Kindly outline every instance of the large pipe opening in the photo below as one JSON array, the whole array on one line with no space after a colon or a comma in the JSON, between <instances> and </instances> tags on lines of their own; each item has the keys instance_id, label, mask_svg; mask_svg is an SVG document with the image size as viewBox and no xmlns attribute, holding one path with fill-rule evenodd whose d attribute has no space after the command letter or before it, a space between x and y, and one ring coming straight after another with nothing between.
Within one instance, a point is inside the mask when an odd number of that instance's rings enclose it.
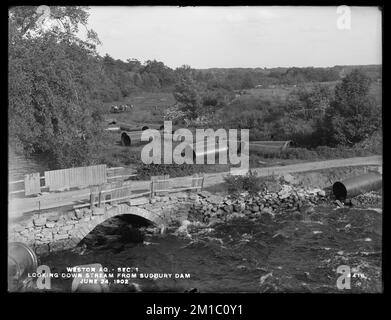
<instances>
[{"instance_id":1,"label":"large pipe opening","mask_svg":"<svg viewBox=\"0 0 391 320\"><path fill-rule=\"evenodd\" d=\"M382 175L376 172L371 172L366 174L354 177L349 178L342 181L335 182L332 187L335 198L341 201L345 201L347 198L351 198L363 193L380 189L382 186Z\"/></svg>"},{"instance_id":2,"label":"large pipe opening","mask_svg":"<svg viewBox=\"0 0 391 320\"><path fill-rule=\"evenodd\" d=\"M131 140L128 134L124 132L121 135L121 142L123 146L130 146L131 144Z\"/></svg>"},{"instance_id":3,"label":"large pipe opening","mask_svg":"<svg viewBox=\"0 0 391 320\"><path fill-rule=\"evenodd\" d=\"M346 199L347 195L347 190L343 183L339 182L335 182L332 187L334 196L338 200L343 201Z\"/></svg>"}]
</instances>

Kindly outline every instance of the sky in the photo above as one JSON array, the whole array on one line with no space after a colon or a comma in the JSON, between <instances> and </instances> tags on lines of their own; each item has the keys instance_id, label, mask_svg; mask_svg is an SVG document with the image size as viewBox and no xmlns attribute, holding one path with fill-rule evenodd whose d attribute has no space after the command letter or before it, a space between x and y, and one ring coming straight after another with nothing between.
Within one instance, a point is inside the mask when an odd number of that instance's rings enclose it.
<instances>
[{"instance_id":1,"label":"sky","mask_svg":"<svg viewBox=\"0 0 391 320\"><path fill-rule=\"evenodd\" d=\"M97 49L101 55L108 54L114 58L124 60L135 58L142 62L155 59L163 62L171 68L175 68L185 64L194 68L271 67L304 67L308 66L321 67L340 65L382 64L381 50L382 42L381 11L375 7L350 7L350 20L347 8L327 7L192 7L162 7L132 6L128 7L104 6L90 7L89 27L96 31L102 43Z\"/></svg>"}]
</instances>

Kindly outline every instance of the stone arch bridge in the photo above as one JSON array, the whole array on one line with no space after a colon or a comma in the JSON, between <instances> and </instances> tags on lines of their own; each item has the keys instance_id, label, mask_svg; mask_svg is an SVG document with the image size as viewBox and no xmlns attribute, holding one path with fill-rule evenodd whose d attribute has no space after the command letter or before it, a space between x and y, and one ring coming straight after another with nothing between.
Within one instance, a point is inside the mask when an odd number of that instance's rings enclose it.
<instances>
[{"instance_id":1,"label":"stone arch bridge","mask_svg":"<svg viewBox=\"0 0 391 320\"><path fill-rule=\"evenodd\" d=\"M19 221L13 221L10 225L9 236L10 242L15 241L23 242L33 248L38 255L44 254L51 252L74 248L78 245L80 241L98 225L110 218L121 215L133 215L141 217L147 220L156 226L161 227L167 223L163 213L158 210L147 210L144 205L135 206L124 203L115 205L91 209L87 208L74 210L66 212L35 213L28 216ZM144 203L150 202L146 198Z\"/></svg>"}]
</instances>

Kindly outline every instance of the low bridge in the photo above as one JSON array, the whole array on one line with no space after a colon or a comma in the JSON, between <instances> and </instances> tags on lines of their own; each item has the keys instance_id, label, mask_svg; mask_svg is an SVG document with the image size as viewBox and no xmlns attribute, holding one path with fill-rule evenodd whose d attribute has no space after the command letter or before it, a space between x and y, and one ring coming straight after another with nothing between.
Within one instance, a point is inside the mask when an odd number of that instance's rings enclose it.
<instances>
[{"instance_id":1,"label":"low bridge","mask_svg":"<svg viewBox=\"0 0 391 320\"><path fill-rule=\"evenodd\" d=\"M58 212L36 213L25 216L14 221L10 221L9 240L14 241L22 242L28 245L34 249L38 255L50 252L73 248L77 246L83 238L93 230L98 225L110 218L121 215L133 215L141 217L147 220L157 226L163 226L165 223L163 216L156 211L146 210L142 205L149 203L149 199L144 198L139 201L139 206L133 206L125 203L110 206L77 209L66 212Z\"/></svg>"}]
</instances>

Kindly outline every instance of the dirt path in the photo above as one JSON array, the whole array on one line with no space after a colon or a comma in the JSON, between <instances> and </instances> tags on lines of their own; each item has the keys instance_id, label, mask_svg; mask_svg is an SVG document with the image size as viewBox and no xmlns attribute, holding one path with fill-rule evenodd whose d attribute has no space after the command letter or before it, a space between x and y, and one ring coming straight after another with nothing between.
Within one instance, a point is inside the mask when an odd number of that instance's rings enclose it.
<instances>
[{"instance_id":1,"label":"dirt path","mask_svg":"<svg viewBox=\"0 0 391 320\"><path fill-rule=\"evenodd\" d=\"M8 214L10 219L18 218L25 213L41 209L41 210L66 206L71 206L86 202L89 198L90 189L86 189L56 193L50 193L42 195L38 197L18 199L9 199L9 212ZM273 174L279 174L310 171L331 168L356 166L371 165L375 165L382 166L382 156L371 156L369 157L360 157L311 162L282 166L259 168L255 169L259 176L267 176ZM225 182L224 178L229 172L221 172L223 173L205 174L204 187L208 187ZM191 185L191 177L172 178L172 186L178 188ZM133 187L136 192L140 192L149 190L150 181L134 181Z\"/></svg>"}]
</instances>

